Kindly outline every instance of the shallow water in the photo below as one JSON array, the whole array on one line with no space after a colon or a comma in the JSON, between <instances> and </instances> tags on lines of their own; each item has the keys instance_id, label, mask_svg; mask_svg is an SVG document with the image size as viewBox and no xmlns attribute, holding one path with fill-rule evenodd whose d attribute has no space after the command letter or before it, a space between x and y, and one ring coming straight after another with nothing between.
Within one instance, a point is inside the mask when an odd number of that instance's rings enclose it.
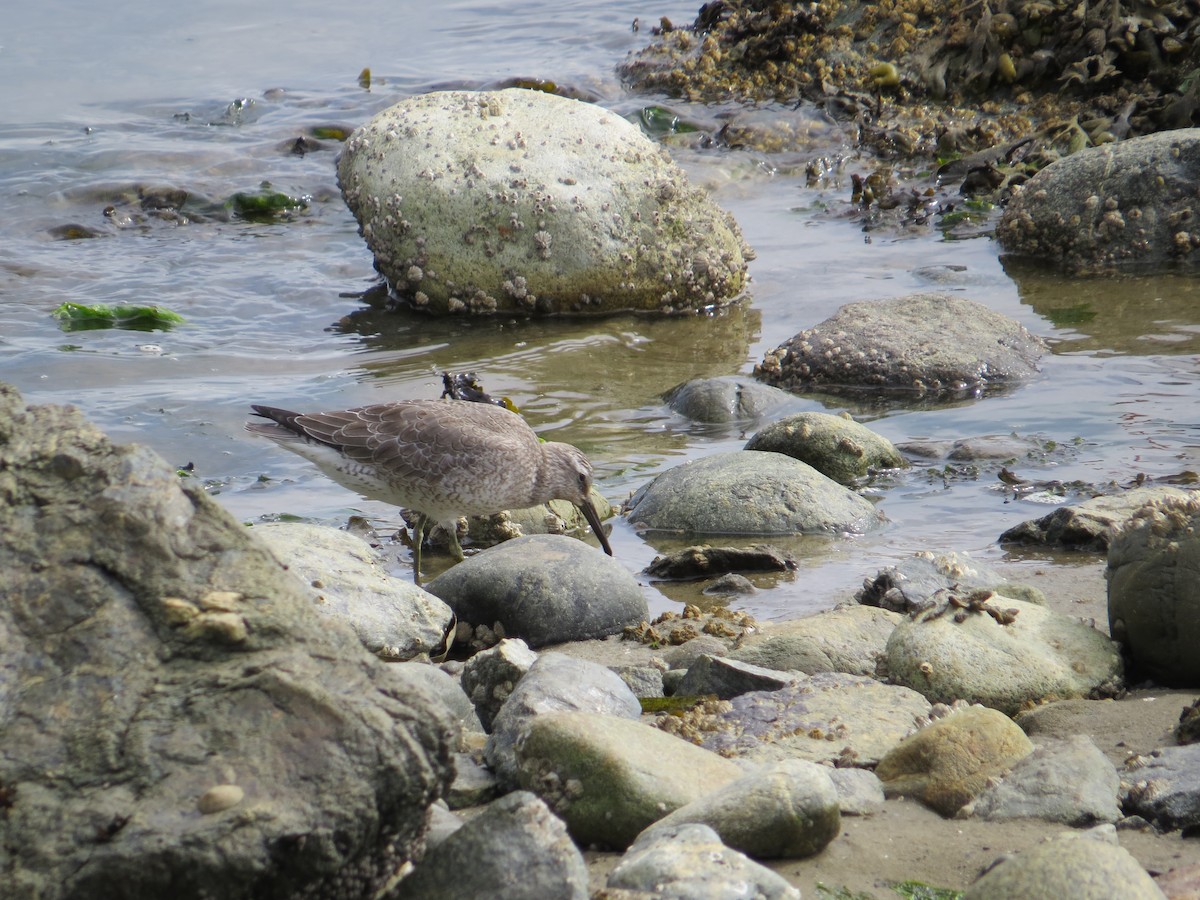
<instances>
[{"instance_id":1,"label":"shallow water","mask_svg":"<svg viewBox=\"0 0 1200 900\"><path fill-rule=\"evenodd\" d=\"M691 377L748 373L764 352L848 302L932 289L957 291L1013 317L1053 343L1038 379L1017 391L949 405L855 405L820 397L797 398L797 409L848 409L895 442L1013 434L1037 439L1044 449L1007 464L1025 478L1101 485L1200 469L1200 425L1196 412L1200 319L1196 280L1183 275L1085 280L1004 268L988 235L952 240L931 226L900 235L865 231L851 218L849 173L871 170L815 122L812 149L783 156L703 149L676 137L671 152L737 218L757 255L749 301L708 318L656 319L438 321L368 305L378 279L334 184L335 139L301 156L291 152L296 138L324 126L354 126L407 94L452 85L483 85L510 77L545 78L577 88L625 115L659 102L695 121L715 124L723 112L624 93L612 71L661 15L689 22L694 3L441 3L436 18L415 2L196 4L187 10L141 2L123 5L120 21L101 8L28 4L11 12L0 59L0 379L16 384L31 402L74 402L117 440L147 443L174 464L195 463L197 476L243 521L287 513L338 525L354 512L397 523L397 510L350 495L300 460L241 431L250 401L312 409L439 394L441 370L477 372L490 392L511 397L543 435L581 445L595 461L600 489L615 503L682 459L741 447L746 424L725 428L692 424L664 409L661 393ZM879 533L852 539L801 538L784 542L802 561L794 577L756 579L761 591L735 603L762 617L791 617L826 608L890 561L923 549L967 551L984 560L1012 559L994 543L1004 528L1046 512L1055 498L1038 492L1017 500L995 476L1000 464L942 477L941 461L868 488L890 521ZM169 306L188 322L170 331L63 330L49 312L64 302ZM235 192L257 190L264 182L308 204L289 220L256 224L231 217L221 204ZM618 521L612 541L619 561L636 573L671 542L640 536ZM820 156L841 159L839 172L816 190L805 186L804 160ZM690 589L646 585L655 612L694 597ZM187 191L186 223L161 213L164 188ZM1096 559L1027 554L1024 565L1099 565ZM93 230L95 238L58 240L65 226ZM369 90L357 82L362 68L372 69Z\"/></svg>"}]
</instances>

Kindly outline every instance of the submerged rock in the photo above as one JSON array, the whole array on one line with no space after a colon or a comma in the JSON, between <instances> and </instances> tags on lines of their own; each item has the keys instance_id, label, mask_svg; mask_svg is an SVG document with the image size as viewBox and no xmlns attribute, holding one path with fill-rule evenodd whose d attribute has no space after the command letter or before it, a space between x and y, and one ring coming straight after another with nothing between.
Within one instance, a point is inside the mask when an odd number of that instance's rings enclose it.
<instances>
[{"instance_id":1,"label":"submerged rock","mask_svg":"<svg viewBox=\"0 0 1200 900\"><path fill-rule=\"evenodd\" d=\"M782 407L794 406L798 399L788 393L742 376L723 376L693 380L676 386L665 393L663 399L671 410L693 421L712 424L756 421Z\"/></svg>"},{"instance_id":2,"label":"submerged rock","mask_svg":"<svg viewBox=\"0 0 1200 900\"><path fill-rule=\"evenodd\" d=\"M953 552L936 554L929 551L920 551L896 564L880 570L873 579L865 579L863 587L855 596L855 600L864 605L907 614L921 611L936 605L938 592L953 589L961 592L992 591L1031 603L1043 604L1046 598L1037 589L1026 585L1012 584L989 567L972 559L968 555Z\"/></svg>"},{"instance_id":3,"label":"submerged rock","mask_svg":"<svg viewBox=\"0 0 1200 900\"><path fill-rule=\"evenodd\" d=\"M7 896L58 898L120 894L125 897L228 898L311 896L370 897L421 846L428 808L449 784L451 722L420 684L368 654L351 628L319 615L300 582L247 529L147 448L114 445L70 407L25 406L15 390L0 384L0 564L6 601L0 605L0 674L0 781L4 799L0 825L0 861Z\"/></svg>"},{"instance_id":4,"label":"submerged rock","mask_svg":"<svg viewBox=\"0 0 1200 900\"><path fill-rule=\"evenodd\" d=\"M416 307L435 313L591 313L627 310L686 312L725 303L744 289L749 251L734 220L689 181L665 151L619 115L594 105L532 90L510 89L491 92L437 92L411 97L377 115L351 135L338 161L338 182L380 270L396 292Z\"/></svg>"},{"instance_id":5,"label":"submerged rock","mask_svg":"<svg viewBox=\"0 0 1200 900\"><path fill-rule=\"evenodd\" d=\"M1200 225L1194 211L1194 200L1200 190L1200 129L1186 128L1151 134L1081 150L1047 165L1014 193L995 231L1004 253L1030 258L1075 272L1097 272L1134 265L1159 268L1177 262L1192 268L1200 264Z\"/></svg>"},{"instance_id":6,"label":"submerged rock","mask_svg":"<svg viewBox=\"0 0 1200 900\"><path fill-rule=\"evenodd\" d=\"M828 477L843 484L852 484L876 470L906 467L908 463L888 440L848 417L816 412L802 412L771 423L751 437L743 449L783 453L810 465Z\"/></svg>"},{"instance_id":7,"label":"submerged rock","mask_svg":"<svg viewBox=\"0 0 1200 900\"><path fill-rule=\"evenodd\" d=\"M969 396L1029 380L1038 372L1037 363L1045 349L1045 343L1014 320L970 299L933 293L849 304L823 322L800 333L768 353L753 372L759 379L795 392L811 390L854 392L884 388L919 394L952 397Z\"/></svg>"},{"instance_id":8,"label":"submerged rock","mask_svg":"<svg viewBox=\"0 0 1200 900\"><path fill-rule=\"evenodd\" d=\"M629 520L635 527L698 534L778 535L782 534L864 532L879 525L881 517L869 501L799 461L777 453L738 451L710 455L666 470L634 495L629 504Z\"/></svg>"}]
</instances>

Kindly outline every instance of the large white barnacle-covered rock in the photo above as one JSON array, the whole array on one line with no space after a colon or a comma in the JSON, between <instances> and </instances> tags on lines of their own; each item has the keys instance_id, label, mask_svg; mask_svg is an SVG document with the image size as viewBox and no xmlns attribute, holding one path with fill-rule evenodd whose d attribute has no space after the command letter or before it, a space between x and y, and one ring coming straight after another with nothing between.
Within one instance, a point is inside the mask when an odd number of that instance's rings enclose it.
<instances>
[{"instance_id":1,"label":"large white barnacle-covered rock","mask_svg":"<svg viewBox=\"0 0 1200 900\"><path fill-rule=\"evenodd\" d=\"M744 290L747 259L753 257L732 217L687 178L666 152L620 115L591 104L531 90L510 89L493 92L437 92L411 97L377 115L350 136L338 161L338 182L381 271L396 292L431 313L692 311L724 303Z\"/></svg>"}]
</instances>

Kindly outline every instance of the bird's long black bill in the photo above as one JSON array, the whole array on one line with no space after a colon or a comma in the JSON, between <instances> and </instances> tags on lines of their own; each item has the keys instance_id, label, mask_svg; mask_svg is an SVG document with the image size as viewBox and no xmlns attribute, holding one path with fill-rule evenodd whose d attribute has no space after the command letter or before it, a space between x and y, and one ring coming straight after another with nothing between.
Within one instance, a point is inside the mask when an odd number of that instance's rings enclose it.
<instances>
[{"instance_id":1,"label":"bird's long black bill","mask_svg":"<svg viewBox=\"0 0 1200 900\"><path fill-rule=\"evenodd\" d=\"M601 522L600 518L590 499L586 499L578 506L587 520L593 532L599 541L603 549L607 555L613 556L613 552L609 543Z\"/></svg>"}]
</instances>

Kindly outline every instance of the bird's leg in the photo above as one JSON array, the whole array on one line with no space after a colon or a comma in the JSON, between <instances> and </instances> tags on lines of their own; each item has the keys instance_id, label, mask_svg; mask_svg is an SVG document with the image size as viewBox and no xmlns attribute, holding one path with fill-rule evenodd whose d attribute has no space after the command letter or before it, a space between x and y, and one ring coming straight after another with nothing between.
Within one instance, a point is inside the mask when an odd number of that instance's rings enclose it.
<instances>
[{"instance_id":1,"label":"bird's leg","mask_svg":"<svg viewBox=\"0 0 1200 900\"><path fill-rule=\"evenodd\" d=\"M446 530L449 537L449 551L456 562L462 562L465 557L458 538L457 531L458 521L456 518L451 525Z\"/></svg>"},{"instance_id":2,"label":"bird's leg","mask_svg":"<svg viewBox=\"0 0 1200 900\"><path fill-rule=\"evenodd\" d=\"M426 523L425 515L414 511L413 516L412 534L413 554L413 578L416 585L420 586L420 573L421 551Z\"/></svg>"}]
</instances>

